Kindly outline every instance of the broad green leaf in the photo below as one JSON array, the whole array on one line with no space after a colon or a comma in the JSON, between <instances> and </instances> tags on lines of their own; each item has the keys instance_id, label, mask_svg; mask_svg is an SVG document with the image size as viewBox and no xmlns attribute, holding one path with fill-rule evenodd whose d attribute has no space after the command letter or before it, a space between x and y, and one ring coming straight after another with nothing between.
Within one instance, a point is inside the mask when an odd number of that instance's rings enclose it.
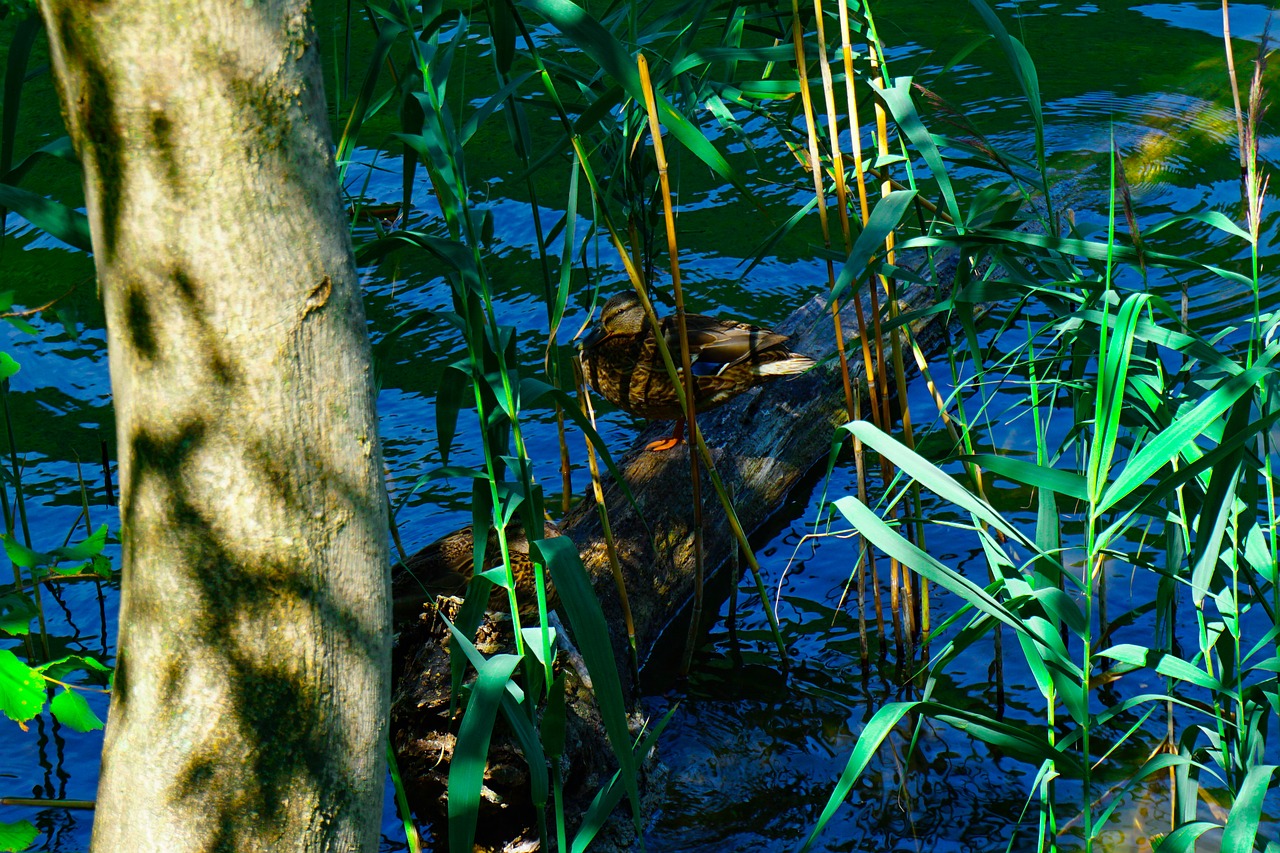
<instances>
[{"instance_id":1,"label":"broad green leaf","mask_svg":"<svg viewBox=\"0 0 1280 853\"><path fill-rule=\"evenodd\" d=\"M50 710L59 721L76 731L85 732L103 728L103 724L93 711L86 699L76 691L63 688L54 697L50 704Z\"/></svg>"},{"instance_id":2,"label":"broad green leaf","mask_svg":"<svg viewBox=\"0 0 1280 853\"><path fill-rule=\"evenodd\" d=\"M50 678L60 681L65 681L69 675L76 672L95 673L112 673L112 668L91 657L80 655L68 655L61 658L41 664L34 669Z\"/></svg>"},{"instance_id":3,"label":"broad green leaf","mask_svg":"<svg viewBox=\"0 0 1280 853\"><path fill-rule=\"evenodd\" d=\"M1026 633L1025 625L1002 604L975 583L957 573L911 543L890 527L873 512L851 495L836 499L834 505L860 533L878 548L913 571L949 590L971 605L1021 633Z\"/></svg>"},{"instance_id":4,"label":"broad green leaf","mask_svg":"<svg viewBox=\"0 0 1280 853\"><path fill-rule=\"evenodd\" d=\"M1221 828L1221 824L1205 821L1195 821L1178 827L1166 837L1155 849L1155 853L1195 853L1197 840L1208 831Z\"/></svg>"},{"instance_id":5,"label":"broad green leaf","mask_svg":"<svg viewBox=\"0 0 1280 853\"><path fill-rule=\"evenodd\" d=\"M1018 483L1054 492L1054 493L1082 501L1088 501L1087 485L1084 477L1077 473L1041 466L1034 463L1012 457L994 454L961 455L961 460L973 462L987 472L999 475Z\"/></svg>"},{"instance_id":6,"label":"broad green leaf","mask_svg":"<svg viewBox=\"0 0 1280 853\"><path fill-rule=\"evenodd\" d=\"M1249 243L1253 242L1252 237L1248 232L1242 229L1219 211L1210 210L1191 213L1170 218L1146 229L1146 233L1148 237L1168 227L1181 222L1194 221L1209 225L1229 235L1237 237Z\"/></svg>"},{"instance_id":7,"label":"broad green leaf","mask_svg":"<svg viewBox=\"0 0 1280 853\"><path fill-rule=\"evenodd\" d=\"M502 696L501 705L504 718L516 737L530 772L530 797L535 807L539 810L545 808L548 798L549 788L547 762L538 731L534 726L529 714L513 697L509 691ZM560 690L563 694L563 683Z\"/></svg>"},{"instance_id":8,"label":"broad green leaf","mask_svg":"<svg viewBox=\"0 0 1280 853\"><path fill-rule=\"evenodd\" d=\"M54 562L55 558L48 554L34 551L19 543L10 533L0 534L6 553L11 561L17 566L29 569L44 566Z\"/></svg>"},{"instance_id":9,"label":"broad green leaf","mask_svg":"<svg viewBox=\"0 0 1280 853\"><path fill-rule=\"evenodd\" d=\"M962 230L963 217L943 158L934 139L921 120L911 95L911 77L896 78L890 87L873 89L889 108L898 127L905 133L928 164L931 175L936 181L954 223Z\"/></svg>"},{"instance_id":10,"label":"broad green leaf","mask_svg":"<svg viewBox=\"0 0 1280 853\"><path fill-rule=\"evenodd\" d=\"M20 853L30 847L35 841L39 834L37 828L29 821L24 820L14 823L0 822L0 850L4 853Z\"/></svg>"},{"instance_id":11,"label":"broad green leaf","mask_svg":"<svg viewBox=\"0 0 1280 853\"><path fill-rule=\"evenodd\" d=\"M7 353L0 352L0 380L7 379L18 373L22 366Z\"/></svg>"},{"instance_id":12,"label":"broad green leaf","mask_svg":"<svg viewBox=\"0 0 1280 853\"><path fill-rule=\"evenodd\" d=\"M1178 456L1185 446L1201 434L1239 399L1256 388L1264 376L1273 373L1268 364L1275 352L1272 348L1251 368L1244 373L1228 378L1186 413L1175 418L1173 423L1155 435L1153 439L1132 456L1121 473L1104 491L1094 513L1100 515L1122 500L1157 471Z\"/></svg>"},{"instance_id":13,"label":"broad green leaf","mask_svg":"<svg viewBox=\"0 0 1280 853\"><path fill-rule=\"evenodd\" d=\"M53 549L49 554L59 560L72 561L88 560L101 553L105 545L107 530L107 525L104 523L92 534L80 542L70 546Z\"/></svg>"},{"instance_id":14,"label":"broad green leaf","mask_svg":"<svg viewBox=\"0 0 1280 853\"><path fill-rule=\"evenodd\" d=\"M843 429L854 435L922 485L1012 538L1029 546L1034 547L1021 532L1013 527L989 505L975 496L935 465L867 421L856 421L843 425Z\"/></svg>"},{"instance_id":15,"label":"broad green leaf","mask_svg":"<svg viewBox=\"0 0 1280 853\"><path fill-rule=\"evenodd\" d=\"M45 690L46 680L9 650L0 648L0 711L16 722L25 730L25 722L33 718L42 711L45 701Z\"/></svg>"},{"instance_id":16,"label":"broad green leaf","mask_svg":"<svg viewBox=\"0 0 1280 853\"><path fill-rule=\"evenodd\" d=\"M1142 311L1149 299L1149 295L1139 293L1127 297L1119 308L1114 329L1110 334L1104 326L1102 337L1102 351L1099 356L1093 437L1089 445L1086 476L1090 501L1095 504L1100 500L1111 467L1118 436L1134 343L1134 331Z\"/></svg>"}]
</instances>

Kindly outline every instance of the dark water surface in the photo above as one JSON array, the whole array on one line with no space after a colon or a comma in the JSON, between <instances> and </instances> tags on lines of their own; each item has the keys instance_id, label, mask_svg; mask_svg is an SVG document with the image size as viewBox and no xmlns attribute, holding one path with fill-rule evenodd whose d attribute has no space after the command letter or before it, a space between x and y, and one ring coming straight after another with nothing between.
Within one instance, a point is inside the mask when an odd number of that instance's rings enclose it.
<instances>
[{"instance_id":1,"label":"dark water surface","mask_svg":"<svg viewBox=\"0 0 1280 853\"><path fill-rule=\"evenodd\" d=\"M661 807L648 823L648 850L792 850L813 824L870 713L903 694L891 649L885 664L862 671L853 598L842 601L856 552L847 538L809 539L821 489L795 496L757 550L797 666L782 678L770 654L767 625L750 584L741 585L735 645L721 611L697 652L691 678L678 686L657 667L645 708L656 715L681 702L659 748L669 770ZM1236 220L1239 200L1233 117L1222 50L1219 3L1023 2L998 6L1011 31L1024 39L1039 68L1051 163L1082 231L1105 236L1108 154L1112 137L1124 156L1140 217L1148 223L1195 211L1219 210ZM41 234L11 213L6 223L2 289L17 289L19 305L39 305L78 285L69 302L79 311L80 333L74 341L48 317L31 318L38 336L0 325L2 347L22 364L9 395L32 541L39 551L62 544L78 515L81 476L89 489L93 524L119 525L103 498L100 440L116 458L102 313L94 298L91 259ZM1036 768L1001 755L947 726L926 724L918 751L906 758L902 738L890 739L819 842L820 850L981 851L1006 848L1009 828L1031 797ZM768 232L726 187L694 187L681 195L680 246L690 309L776 323L823 287L825 271L806 241L819 242L818 225L779 246L741 282L742 265ZM379 403L382 437L405 546L410 551L470 520L468 484L441 481L415 488L416 478L437 465L434 400L443 368L462 353L452 328L430 323L407 333L385 375ZM875 7L893 75L912 74L966 111L996 142L1030 159L1033 152L1027 108L997 48L986 44L942 77L942 66L982 30L967 3L899 0ZM488 262L497 287L498 321L516 325L528 365L538 363L547 332L529 203L510 188L520 169L479 152L509 148L497 119L469 167L491 181L483 205L493 216L496 236ZM1 723L0 795L92 799L95 793L102 733L77 734L44 715L25 732ZM449 306L449 287L431 260L404 254L399 265L363 269L368 318L375 341L414 311ZM53 652L114 656L116 584L66 586L55 604L46 599ZM1106 850L1137 850L1169 826L1166 790L1157 782L1120 806L1101 836ZM781 180L763 194L777 222L809 198L812 183L763 126L755 142L762 172ZM990 643L976 646L949 668L938 698L957 704L995 706ZM5 808L0 820L31 819L43 832L35 851L86 850L92 812ZM1192 321L1207 330L1237 324L1251 309L1251 294L1218 281L1191 283ZM400 199L399 161L375 148L361 148L347 176L350 190L388 203ZM1008 654L1004 670L1007 712L1012 719L1042 720L1043 702L1018 654ZM559 492L555 423L533 419L525 434L548 494ZM928 546L937 559L983 579L987 568L975 540L934 535ZM1009 448L1030 446L1031 424L995 413L977 441ZM1269 13L1264 4L1233 4L1233 35L1256 41ZM1108 581L1116 596L1152 597L1151 578L1116 566ZM627 448L638 425L623 413L604 414L601 433L612 448ZM993 494L998 507L1023 523L1035 521L1026 493ZM473 424L464 420L451 462L464 466L477 459ZM63 133L26 122L20 157ZM1244 257L1243 247L1214 239L1202 261L1217 264ZM625 285L610 250L602 246L598 263L607 290ZM575 292L563 330L575 331L585 319L589 293ZM403 849L403 836L388 799L384 850ZM852 465L837 469L829 494L855 494ZM1116 638L1146 644L1153 626L1139 617ZM46 77L30 84L29 109L38 113L51 94ZM1267 169L1280 159L1276 136L1264 126L1260 148ZM26 180L33 188L75 179L49 166ZM918 383L910 393L911 408L926 419L933 403ZM589 481L575 436L574 492L581 495ZM950 595L934 590L935 623L955 608ZM556 220L563 193L542 197L544 223ZM1263 279L1264 311L1278 304L1276 277ZM1206 245L1208 229L1186 224L1187 246ZM1156 277L1151 284L1176 303L1178 284ZM1277 237L1272 216L1260 250L1268 257ZM105 718L106 696L89 698ZM1033 834L1012 847L1034 850ZM1280 802L1268 800L1267 813L1280 815Z\"/></svg>"}]
</instances>

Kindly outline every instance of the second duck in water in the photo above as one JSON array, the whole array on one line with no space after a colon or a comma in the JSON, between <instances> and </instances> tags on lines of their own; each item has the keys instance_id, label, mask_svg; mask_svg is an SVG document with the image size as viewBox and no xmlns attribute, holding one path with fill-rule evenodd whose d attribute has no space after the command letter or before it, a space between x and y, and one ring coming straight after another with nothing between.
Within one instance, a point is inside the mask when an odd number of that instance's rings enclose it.
<instances>
[{"instance_id":1,"label":"second duck in water","mask_svg":"<svg viewBox=\"0 0 1280 853\"><path fill-rule=\"evenodd\" d=\"M597 392L623 410L640 417L662 420L676 419L673 437L650 444L647 449L657 451L670 449L682 441L684 420L677 392L666 371L639 298L633 292L613 296L604 306L600 321L584 341L581 356L586 379ZM698 412L718 406L739 394L776 377L802 373L814 365L813 359L786 349L787 337L772 330L695 314L684 315ZM676 317L662 318L661 328L668 349L679 367L680 345Z\"/></svg>"}]
</instances>

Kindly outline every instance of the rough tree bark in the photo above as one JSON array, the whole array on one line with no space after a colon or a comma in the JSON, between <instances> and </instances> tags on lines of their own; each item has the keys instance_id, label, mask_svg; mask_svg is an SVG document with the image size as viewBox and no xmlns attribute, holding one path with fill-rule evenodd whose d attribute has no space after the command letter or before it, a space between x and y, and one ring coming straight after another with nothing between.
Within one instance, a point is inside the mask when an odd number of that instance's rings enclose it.
<instances>
[{"instance_id":1,"label":"rough tree bark","mask_svg":"<svg viewBox=\"0 0 1280 853\"><path fill-rule=\"evenodd\" d=\"M385 499L366 331L348 234L340 206L315 38L306 1L232 3L197 0L102 2L41 0L64 116L83 166L96 265L105 309L120 458L123 570L119 646L93 838L96 851L375 851L384 780L383 742L388 700L389 632Z\"/></svg>"}]
</instances>

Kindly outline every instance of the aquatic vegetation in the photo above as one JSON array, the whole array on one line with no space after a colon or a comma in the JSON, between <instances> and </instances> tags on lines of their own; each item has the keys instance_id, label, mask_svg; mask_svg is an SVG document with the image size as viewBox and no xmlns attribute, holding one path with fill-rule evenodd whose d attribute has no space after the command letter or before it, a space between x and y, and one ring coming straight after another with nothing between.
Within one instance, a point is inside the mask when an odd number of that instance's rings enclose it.
<instances>
[{"instance_id":1,"label":"aquatic vegetation","mask_svg":"<svg viewBox=\"0 0 1280 853\"><path fill-rule=\"evenodd\" d=\"M1261 847L1277 749L1271 734L1280 708L1275 490L1277 316L1265 296L1265 178L1257 162L1263 63L1239 112L1245 195L1239 220L1208 209L1159 223L1142 219L1125 171L1133 155L1114 147L1104 237L1090 229L1045 155L1047 120L1031 53L982 0L964 8L987 28L945 65L943 77L984 42L1006 58L1030 128L1026 142L990 138L923 80L892 76L870 3L587 8L556 0L485 4L484 15L399 1L367 9L355 62L333 62L338 149L361 263L394 283L402 274L443 283L410 309L381 298L376 355L383 380L410 369L433 376L435 447L398 467L393 516L424 501L470 519L488 547L456 546L468 602L453 625L463 718L450 779L449 845L470 850L491 734L500 717L522 738L543 848L584 849L624 796L641 831L639 765L663 731L661 724L636 737L599 607L567 540L522 536L584 491L568 449L574 428L586 435L591 485L608 528L595 460L618 475L576 381L569 318L596 309L600 290L630 289L647 325L667 287L655 269L667 253L673 321L693 325L646 348L645 365L664 399L638 414L679 417L699 372L698 315L684 312L673 200L662 136L672 150L677 189L692 198L704 172L723 186L685 207L680 226L741 207L732 237L751 241L757 264L802 242L816 212L831 313L856 311L858 334L840 346L849 423L835 443L852 449L857 488L831 498L814 532L853 528L849 552L863 670L894 671L885 701L868 712L827 806L804 833L817 844L889 745L910 765L934 721L950 725L1035 769L1007 844L1058 850L1090 849L1139 791L1170 804L1165 850L1187 849L1221 825L1223 850ZM564 699L547 612L558 597L583 650L619 768L574 834L563 810ZM88 525L80 544L19 541L22 461L10 452L5 546L18 571L3 627L37 618L25 596L70 562L101 571L104 542ZM509 149L528 210L527 265L541 276L511 275L477 163L495 148ZM14 168L5 138L0 201L74 247L89 244L76 207L16 186L36 160L72 158L54 142ZM897 288L933 282L958 332L944 369L912 339ZM744 693L767 697L795 638L777 620L756 555L737 526L768 624ZM502 600L512 613L514 653L485 657L469 642L485 608ZM1201 326L1188 317L1187 284L1210 281L1250 310ZM953 677L969 654L993 659L994 703ZM107 683L94 655L29 666L3 648L28 673L83 663L85 688ZM1035 693L1016 708L1005 702L1005 665L1028 671ZM972 542L982 565L944 557L936 530ZM781 185L795 215L778 225L757 209ZM423 353L405 347L426 329L450 344ZM926 414L906 383L908 365L924 374ZM766 141L795 155L782 182ZM1115 582L1125 572L1150 578L1133 597ZM52 712L74 711L76 691L58 693ZM398 798L408 838L416 835L404 790ZM555 423L555 442L529 438L544 423ZM712 482L732 519L733 507L712 469ZM525 287L519 314L502 304ZM393 148L369 160L361 143Z\"/></svg>"}]
</instances>

